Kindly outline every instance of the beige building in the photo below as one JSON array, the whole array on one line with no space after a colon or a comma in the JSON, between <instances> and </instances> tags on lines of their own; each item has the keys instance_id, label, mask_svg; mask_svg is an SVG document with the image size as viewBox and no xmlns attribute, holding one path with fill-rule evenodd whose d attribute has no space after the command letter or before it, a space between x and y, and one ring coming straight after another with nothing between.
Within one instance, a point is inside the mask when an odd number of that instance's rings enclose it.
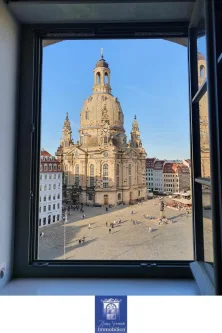
<instances>
[{"instance_id":1,"label":"beige building","mask_svg":"<svg viewBox=\"0 0 222 333\"><path fill-rule=\"evenodd\" d=\"M165 162L163 168L163 175L162 173L163 181L163 188L164 192L171 193L177 193L189 190L190 188L190 172L188 167L181 163L177 163Z\"/></svg>"},{"instance_id":2,"label":"beige building","mask_svg":"<svg viewBox=\"0 0 222 333\"><path fill-rule=\"evenodd\" d=\"M94 71L94 78L93 93L84 102L80 117L80 126L79 133L80 139L75 145L72 139L72 132L69 119L67 114L62 132L62 138L56 154L58 159L62 162L62 166L64 173L64 182L69 186L74 185L75 189L80 189L76 196L77 201L90 204L95 203L105 205L110 204L114 205L123 201L127 203L132 200L132 201L146 197L146 184L145 165L146 153L142 145L138 123L135 116L132 126L131 137L128 143L124 127L124 115L118 98L114 97L111 93L110 77L111 72L107 63L104 59L102 54L101 59L97 62Z\"/></svg>"},{"instance_id":3,"label":"beige building","mask_svg":"<svg viewBox=\"0 0 222 333\"><path fill-rule=\"evenodd\" d=\"M207 93L205 93L203 97L201 99L199 103L200 121L200 137L201 159L201 176L205 178L211 177L210 176L210 152L209 147L208 116L208 108ZM206 78L206 61L203 55L199 53L198 54L198 84L199 88L202 85Z\"/></svg>"}]
</instances>

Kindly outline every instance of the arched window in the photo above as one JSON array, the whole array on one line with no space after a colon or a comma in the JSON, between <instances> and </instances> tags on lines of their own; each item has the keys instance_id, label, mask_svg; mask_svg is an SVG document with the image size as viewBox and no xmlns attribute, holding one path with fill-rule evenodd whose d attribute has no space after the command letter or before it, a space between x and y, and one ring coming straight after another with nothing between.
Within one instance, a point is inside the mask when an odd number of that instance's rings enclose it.
<instances>
[{"instance_id":1,"label":"arched window","mask_svg":"<svg viewBox=\"0 0 222 333\"><path fill-rule=\"evenodd\" d=\"M106 72L104 76L104 84L109 84L109 82L108 73Z\"/></svg>"},{"instance_id":2,"label":"arched window","mask_svg":"<svg viewBox=\"0 0 222 333\"><path fill-rule=\"evenodd\" d=\"M108 144L108 137L106 135L104 138L104 144Z\"/></svg>"},{"instance_id":3,"label":"arched window","mask_svg":"<svg viewBox=\"0 0 222 333\"><path fill-rule=\"evenodd\" d=\"M121 118L121 112L118 112L118 119L120 122Z\"/></svg>"},{"instance_id":4,"label":"arched window","mask_svg":"<svg viewBox=\"0 0 222 333\"><path fill-rule=\"evenodd\" d=\"M103 188L108 188L109 184L108 177L108 164L104 164L103 167Z\"/></svg>"},{"instance_id":5,"label":"arched window","mask_svg":"<svg viewBox=\"0 0 222 333\"><path fill-rule=\"evenodd\" d=\"M86 110L85 115L85 119L88 120L88 110Z\"/></svg>"},{"instance_id":6,"label":"arched window","mask_svg":"<svg viewBox=\"0 0 222 333\"><path fill-rule=\"evenodd\" d=\"M79 186L79 166L77 163L75 166L75 178L74 182L75 180L75 185L78 186Z\"/></svg>"},{"instance_id":7,"label":"arched window","mask_svg":"<svg viewBox=\"0 0 222 333\"><path fill-rule=\"evenodd\" d=\"M129 180L129 186L133 185L132 184L131 170L131 165L130 163L128 168Z\"/></svg>"},{"instance_id":8,"label":"arched window","mask_svg":"<svg viewBox=\"0 0 222 333\"><path fill-rule=\"evenodd\" d=\"M201 78L205 77L205 68L202 64L200 67L200 76Z\"/></svg>"},{"instance_id":9,"label":"arched window","mask_svg":"<svg viewBox=\"0 0 222 333\"><path fill-rule=\"evenodd\" d=\"M117 183L116 186L119 187L119 164L117 164L116 173L117 178L116 179Z\"/></svg>"},{"instance_id":10,"label":"arched window","mask_svg":"<svg viewBox=\"0 0 222 333\"><path fill-rule=\"evenodd\" d=\"M119 176L119 164L117 164L116 175Z\"/></svg>"},{"instance_id":11,"label":"arched window","mask_svg":"<svg viewBox=\"0 0 222 333\"><path fill-rule=\"evenodd\" d=\"M121 193L118 193L118 200L121 200Z\"/></svg>"},{"instance_id":12,"label":"arched window","mask_svg":"<svg viewBox=\"0 0 222 333\"><path fill-rule=\"evenodd\" d=\"M94 185L94 166L92 163L90 166L90 187L93 187Z\"/></svg>"},{"instance_id":13,"label":"arched window","mask_svg":"<svg viewBox=\"0 0 222 333\"><path fill-rule=\"evenodd\" d=\"M99 71L97 74L97 84L100 84L101 82L101 77Z\"/></svg>"}]
</instances>

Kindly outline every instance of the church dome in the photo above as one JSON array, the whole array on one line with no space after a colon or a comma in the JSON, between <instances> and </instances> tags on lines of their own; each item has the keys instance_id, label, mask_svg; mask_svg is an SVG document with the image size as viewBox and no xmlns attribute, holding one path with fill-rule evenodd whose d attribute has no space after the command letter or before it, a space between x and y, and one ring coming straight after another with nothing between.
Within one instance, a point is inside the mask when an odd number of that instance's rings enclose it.
<instances>
[{"instance_id":1,"label":"church dome","mask_svg":"<svg viewBox=\"0 0 222 333\"><path fill-rule=\"evenodd\" d=\"M96 63L96 68L99 67L109 68L108 64L103 57Z\"/></svg>"},{"instance_id":2,"label":"church dome","mask_svg":"<svg viewBox=\"0 0 222 333\"><path fill-rule=\"evenodd\" d=\"M101 126L105 122L111 126L123 127L123 116L121 107L120 103L117 98L107 93L97 93L99 94L94 94L89 97L87 101L85 99L81 114L81 127L86 125L97 126Z\"/></svg>"}]
</instances>

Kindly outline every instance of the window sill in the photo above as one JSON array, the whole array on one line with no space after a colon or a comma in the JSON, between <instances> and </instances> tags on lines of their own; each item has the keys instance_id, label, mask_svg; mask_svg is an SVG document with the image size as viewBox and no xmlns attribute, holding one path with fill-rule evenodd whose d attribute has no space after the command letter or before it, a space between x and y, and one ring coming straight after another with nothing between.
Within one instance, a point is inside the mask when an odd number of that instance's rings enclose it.
<instances>
[{"instance_id":1,"label":"window sill","mask_svg":"<svg viewBox=\"0 0 222 333\"><path fill-rule=\"evenodd\" d=\"M1 291L0 295L74 295L112 295L142 295L146 296L153 295L151 296L160 295L200 295L199 289L195 281L190 279L183 279L179 280L173 279L15 279L8 283L5 288Z\"/></svg>"}]
</instances>

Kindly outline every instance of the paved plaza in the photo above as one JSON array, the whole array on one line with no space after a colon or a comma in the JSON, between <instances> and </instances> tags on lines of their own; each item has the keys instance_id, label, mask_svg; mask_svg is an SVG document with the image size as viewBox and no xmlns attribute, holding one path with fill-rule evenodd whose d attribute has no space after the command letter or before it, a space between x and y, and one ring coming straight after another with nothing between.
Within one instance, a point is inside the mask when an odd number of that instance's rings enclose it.
<instances>
[{"instance_id":1,"label":"paved plaza","mask_svg":"<svg viewBox=\"0 0 222 333\"><path fill-rule=\"evenodd\" d=\"M191 215L187 217L185 211L180 211L170 208L166 208L166 217L172 221L164 225L158 225L158 220L147 219L143 215L147 215L158 218L160 213L159 199L156 198L137 205L129 206L118 206L110 209L107 213L104 207L88 207L84 206L85 219L81 219L82 212L76 211L72 211L68 218L68 222L63 222L40 228L44 233L44 237L40 237L39 244L39 259L49 260L55 259L78 260L185 260L193 260L192 220ZM206 236L210 243L210 220L205 218ZM122 223L111 229L111 235L109 229L106 225L111 223L120 218ZM85 242L80 244L79 239L85 237ZM133 224L131 219L136 220L138 224ZM133 209L133 215L130 213Z\"/></svg>"}]
</instances>

